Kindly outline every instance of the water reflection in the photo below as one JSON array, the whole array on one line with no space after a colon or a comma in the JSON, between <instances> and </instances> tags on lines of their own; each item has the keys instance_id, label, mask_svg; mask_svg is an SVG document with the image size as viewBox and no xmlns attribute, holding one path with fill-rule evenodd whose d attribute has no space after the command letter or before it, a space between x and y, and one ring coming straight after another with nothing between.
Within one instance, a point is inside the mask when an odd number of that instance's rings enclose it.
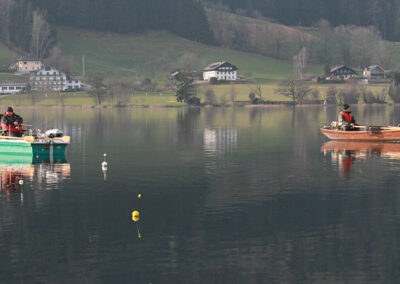
<instances>
[{"instance_id":1,"label":"water reflection","mask_svg":"<svg viewBox=\"0 0 400 284\"><path fill-rule=\"evenodd\" d=\"M48 189L47 185L56 185L61 182L61 181L70 177L70 164L66 161L65 157L59 157L54 159L54 163L50 163L50 160L38 157L10 156L0 156L0 191L7 196L9 196L14 193L18 193L21 194L21 202L23 199L23 195L22 190L25 182L36 183L43 189Z\"/></svg>"},{"instance_id":2,"label":"water reflection","mask_svg":"<svg viewBox=\"0 0 400 284\"><path fill-rule=\"evenodd\" d=\"M324 144L321 149L325 156L329 153L331 153L332 162L337 164L341 173L347 178L350 178L354 161L357 159L367 159L372 157L376 158L391 159L400 160L400 144L396 143L368 142L357 142L335 141L331 141Z\"/></svg>"}]
</instances>

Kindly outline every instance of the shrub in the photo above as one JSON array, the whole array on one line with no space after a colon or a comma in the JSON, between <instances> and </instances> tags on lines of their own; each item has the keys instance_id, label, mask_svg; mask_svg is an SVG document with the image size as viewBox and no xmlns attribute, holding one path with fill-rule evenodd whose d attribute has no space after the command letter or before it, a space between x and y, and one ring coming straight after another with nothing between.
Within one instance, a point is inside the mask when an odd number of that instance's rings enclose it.
<instances>
[{"instance_id":1,"label":"shrub","mask_svg":"<svg viewBox=\"0 0 400 284\"><path fill-rule=\"evenodd\" d=\"M360 96L359 90L354 86L356 85L347 85L349 86L345 86L339 93L339 96L341 103L348 104L357 104Z\"/></svg>"},{"instance_id":2,"label":"shrub","mask_svg":"<svg viewBox=\"0 0 400 284\"><path fill-rule=\"evenodd\" d=\"M209 89L207 89L205 93L205 103L208 104L212 105L216 104L217 98L216 100L216 96L213 90Z\"/></svg>"},{"instance_id":3,"label":"shrub","mask_svg":"<svg viewBox=\"0 0 400 284\"><path fill-rule=\"evenodd\" d=\"M213 77L209 79L209 83L213 85L219 84L218 83L218 79L215 77Z\"/></svg>"},{"instance_id":4,"label":"shrub","mask_svg":"<svg viewBox=\"0 0 400 284\"><path fill-rule=\"evenodd\" d=\"M337 88L335 86L331 86L327 89L325 99L328 104L335 104L337 103L336 96L338 92Z\"/></svg>"}]
</instances>

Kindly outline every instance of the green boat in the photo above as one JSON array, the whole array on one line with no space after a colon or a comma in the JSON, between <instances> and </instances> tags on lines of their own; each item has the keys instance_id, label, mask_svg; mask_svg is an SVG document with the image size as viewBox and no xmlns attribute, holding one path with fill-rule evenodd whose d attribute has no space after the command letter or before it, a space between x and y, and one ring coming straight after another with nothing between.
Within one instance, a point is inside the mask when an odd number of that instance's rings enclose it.
<instances>
[{"instance_id":1,"label":"green boat","mask_svg":"<svg viewBox=\"0 0 400 284\"><path fill-rule=\"evenodd\" d=\"M41 158L62 156L65 155L66 149L70 142L70 137L68 136L49 138L51 137L38 137L30 136L18 137L0 136L0 155L18 155L34 157L41 157Z\"/></svg>"}]
</instances>

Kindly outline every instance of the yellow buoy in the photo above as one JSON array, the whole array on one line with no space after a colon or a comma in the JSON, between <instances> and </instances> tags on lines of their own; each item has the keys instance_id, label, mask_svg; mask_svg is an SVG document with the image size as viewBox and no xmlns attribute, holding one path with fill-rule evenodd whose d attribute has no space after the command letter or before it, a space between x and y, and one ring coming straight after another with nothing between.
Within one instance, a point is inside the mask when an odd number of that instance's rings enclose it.
<instances>
[{"instance_id":1,"label":"yellow buoy","mask_svg":"<svg viewBox=\"0 0 400 284\"><path fill-rule=\"evenodd\" d=\"M138 198L140 199L141 198L141 194L138 194Z\"/></svg>"},{"instance_id":2,"label":"yellow buoy","mask_svg":"<svg viewBox=\"0 0 400 284\"><path fill-rule=\"evenodd\" d=\"M132 220L135 222L139 221L139 211L136 211L136 210L132 212Z\"/></svg>"}]
</instances>

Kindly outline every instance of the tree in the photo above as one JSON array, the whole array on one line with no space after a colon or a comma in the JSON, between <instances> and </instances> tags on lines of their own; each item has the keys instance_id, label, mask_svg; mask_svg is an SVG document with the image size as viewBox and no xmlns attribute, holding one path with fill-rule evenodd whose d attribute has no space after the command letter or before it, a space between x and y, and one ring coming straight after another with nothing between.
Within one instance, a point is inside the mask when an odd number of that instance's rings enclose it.
<instances>
[{"instance_id":1,"label":"tree","mask_svg":"<svg viewBox=\"0 0 400 284\"><path fill-rule=\"evenodd\" d=\"M30 50L32 54L41 59L46 56L50 47L55 42L55 38L51 35L51 31L50 26L46 20L46 12L39 9L36 9L33 13L32 33L31 44L31 48Z\"/></svg>"},{"instance_id":2,"label":"tree","mask_svg":"<svg viewBox=\"0 0 400 284\"><path fill-rule=\"evenodd\" d=\"M186 52L188 53L184 53L180 58L178 63L179 67L179 69L190 72L190 71L197 70L203 66L204 64L200 58L195 54L194 53Z\"/></svg>"},{"instance_id":3,"label":"tree","mask_svg":"<svg viewBox=\"0 0 400 284\"><path fill-rule=\"evenodd\" d=\"M293 63L295 78L299 79L303 79L303 74L307 66L307 62L308 56L307 51L305 47L303 47L297 55L293 57Z\"/></svg>"},{"instance_id":4,"label":"tree","mask_svg":"<svg viewBox=\"0 0 400 284\"><path fill-rule=\"evenodd\" d=\"M15 4L14 0L0 0L0 41L4 42L7 45L11 44L10 43L10 33L11 15Z\"/></svg>"},{"instance_id":5,"label":"tree","mask_svg":"<svg viewBox=\"0 0 400 284\"><path fill-rule=\"evenodd\" d=\"M61 48L57 45L55 45L50 51L48 56L45 61L46 64L64 72L64 73L69 74L71 73L72 63L72 58L67 56L63 55Z\"/></svg>"},{"instance_id":6,"label":"tree","mask_svg":"<svg viewBox=\"0 0 400 284\"><path fill-rule=\"evenodd\" d=\"M400 103L400 72L396 71L393 76L392 82L388 92L390 98L396 103Z\"/></svg>"},{"instance_id":7,"label":"tree","mask_svg":"<svg viewBox=\"0 0 400 284\"><path fill-rule=\"evenodd\" d=\"M335 104L337 103L336 98L336 96L338 92L337 88L335 86L331 86L327 89L325 99L328 104Z\"/></svg>"},{"instance_id":8,"label":"tree","mask_svg":"<svg viewBox=\"0 0 400 284\"><path fill-rule=\"evenodd\" d=\"M294 105L295 104L302 103L307 95L311 92L311 90L308 84L302 81L288 79L280 83L278 88L276 91L278 94L291 98Z\"/></svg>"},{"instance_id":9,"label":"tree","mask_svg":"<svg viewBox=\"0 0 400 284\"><path fill-rule=\"evenodd\" d=\"M216 96L213 90L211 89L207 89L205 92L205 103L207 104L214 105L216 102L217 101Z\"/></svg>"},{"instance_id":10,"label":"tree","mask_svg":"<svg viewBox=\"0 0 400 284\"><path fill-rule=\"evenodd\" d=\"M89 94L93 97L95 98L96 104L101 105L102 105L103 101L106 97L107 91L106 87L104 83L104 78L103 74L99 73L96 73L89 81L90 86L91 84L91 89L89 90Z\"/></svg>"},{"instance_id":11,"label":"tree","mask_svg":"<svg viewBox=\"0 0 400 284\"><path fill-rule=\"evenodd\" d=\"M184 102L188 104L189 105L199 105L201 101L197 98L196 94L196 90L193 84L193 80L188 78L186 75L181 72L181 73L174 78L177 82L177 86L176 97L178 102Z\"/></svg>"},{"instance_id":12,"label":"tree","mask_svg":"<svg viewBox=\"0 0 400 284\"><path fill-rule=\"evenodd\" d=\"M256 85L250 86L251 93L253 93L255 97L256 96L257 96L259 100L259 102L262 102L263 101L262 94L262 85L260 84L254 84Z\"/></svg>"}]
</instances>

